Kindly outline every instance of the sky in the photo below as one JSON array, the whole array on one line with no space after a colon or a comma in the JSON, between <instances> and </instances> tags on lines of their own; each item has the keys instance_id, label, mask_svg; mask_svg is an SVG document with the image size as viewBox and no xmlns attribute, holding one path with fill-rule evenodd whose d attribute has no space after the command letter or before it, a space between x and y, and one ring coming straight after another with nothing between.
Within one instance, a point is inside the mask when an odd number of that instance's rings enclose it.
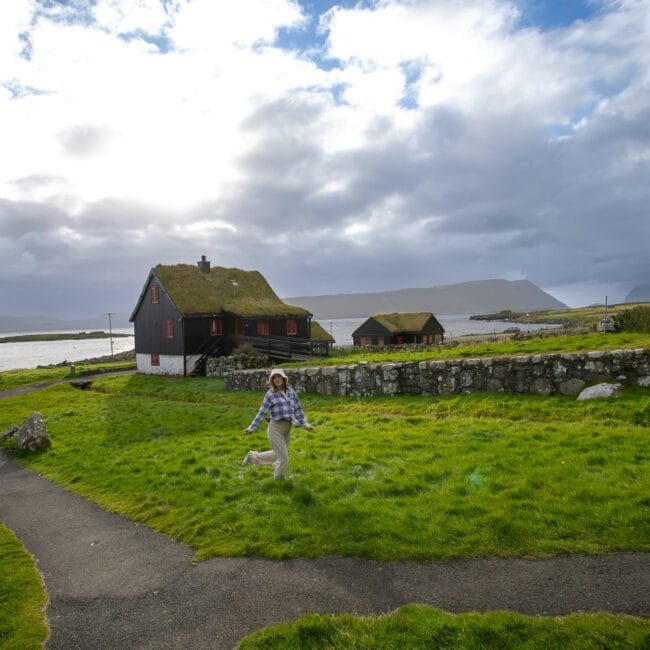
<instances>
[{"instance_id":1,"label":"sky","mask_svg":"<svg viewBox=\"0 0 650 650\"><path fill-rule=\"evenodd\" d=\"M650 0L371 0L333 2L320 0L12 0L0 5L0 313L78 318L109 312L131 313L150 268L158 264L195 263L205 254L213 265L260 270L280 297L382 291L488 279L529 280L569 306L621 302L636 284L650 284Z\"/></svg>"}]
</instances>

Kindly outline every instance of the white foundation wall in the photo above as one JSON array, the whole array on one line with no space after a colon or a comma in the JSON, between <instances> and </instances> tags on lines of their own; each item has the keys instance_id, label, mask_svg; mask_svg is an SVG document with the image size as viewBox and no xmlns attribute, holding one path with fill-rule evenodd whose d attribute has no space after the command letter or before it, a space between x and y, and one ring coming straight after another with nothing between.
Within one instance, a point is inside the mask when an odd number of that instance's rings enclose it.
<instances>
[{"instance_id":1,"label":"white foundation wall","mask_svg":"<svg viewBox=\"0 0 650 650\"><path fill-rule=\"evenodd\" d=\"M146 374L169 375L181 376L191 373L200 357L199 355L192 355L185 357L186 369L186 373L184 373L183 363L184 359L182 355L160 355L159 360L159 365L151 366L151 354L136 354L136 363L138 372Z\"/></svg>"}]
</instances>

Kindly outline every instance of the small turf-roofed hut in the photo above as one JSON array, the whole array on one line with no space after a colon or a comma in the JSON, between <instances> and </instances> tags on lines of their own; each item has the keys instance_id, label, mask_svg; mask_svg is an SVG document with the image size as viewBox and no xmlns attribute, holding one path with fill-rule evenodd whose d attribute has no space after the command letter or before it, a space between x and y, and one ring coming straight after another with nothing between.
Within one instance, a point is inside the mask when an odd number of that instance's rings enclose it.
<instances>
[{"instance_id":1,"label":"small turf-roofed hut","mask_svg":"<svg viewBox=\"0 0 650 650\"><path fill-rule=\"evenodd\" d=\"M416 344L433 344L442 343L444 339L444 328L431 312L414 312L412 313L395 313L377 314L370 317L352 333L354 346L374 346Z\"/></svg>"},{"instance_id":2,"label":"small turf-roofed hut","mask_svg":"<svg viewBox=\"0 0 650 650\"><path fill-rule=\"evenodd\" d=\"M228 355L236 348L246 343L276 359L308 356L314 352L311 340L312 315L307 309L283 303L259 271L246 271L235 268L211 267L204 255L198 264L159 265L151 269L130 319L134 324L136 362L140 373L184 375L200 372L208 356ZM317 343L315 353L324 345L327 354L327 344Z\"/></svg>"}]
</instances>

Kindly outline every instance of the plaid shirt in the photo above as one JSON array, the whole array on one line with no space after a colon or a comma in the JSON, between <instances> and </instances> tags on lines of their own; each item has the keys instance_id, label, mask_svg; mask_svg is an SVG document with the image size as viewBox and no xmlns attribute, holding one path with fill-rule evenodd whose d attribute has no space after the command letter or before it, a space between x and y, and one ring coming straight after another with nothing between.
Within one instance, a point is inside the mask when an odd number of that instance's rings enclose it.
<instances>
[{"instance_id":1,"label":"plaid shirt","mask_svg":"<svg viewBox=\"0 0 650 650\"><path fill-rule=\"evenodd\" d=\"M253 430L257 430L266 414L270 411L272 421L286 419L291 420L293 424L299 427L303 426L306 421L306 418L296 391L292 387L287 387L286 393L281 391L268 390L264 397L262 404L249 429Z\"/></svg>"}]
</instances>

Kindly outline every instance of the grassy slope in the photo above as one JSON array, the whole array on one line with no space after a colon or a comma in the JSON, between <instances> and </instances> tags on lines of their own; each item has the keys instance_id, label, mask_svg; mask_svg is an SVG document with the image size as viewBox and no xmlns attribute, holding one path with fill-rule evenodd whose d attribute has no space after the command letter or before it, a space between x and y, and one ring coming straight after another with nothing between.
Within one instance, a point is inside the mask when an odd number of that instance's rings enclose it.
<instances>
[{"instance_id":1,"label":"grassy slope","mask_svg":"<svg viewBox=\"0 0 650 650\"><path fill-rule=\"evenodd\" d=\"M40 577L36 570L33 559L27 552L11 531L0 525L0 647L4 650L28 650L42 648L47 632L44 617L44 611L46 596Z\"/></svg>"},{"instance_id":2,"label":"grassy slope","mask_svg":"<svg viewBox=\"0 0 650 650\"><path fill-rule=\"evenodd\" d=\"M578 402L570 398L487 394L441 398L407 397L368 399L304 396L303 401L317 432L296 431L292 448L291 481L275 483L269 472L239 465L249 445L262 449L268 445L263 434L246 438L240 434L257 409L262 393L225 393L219 380L124 376L96 380L100 392L77 391L65 384L3 402L0 430L36 409L44 413L53 441L52 450L19 459L27 465L81 495L196 547L199 559L213 555L316 556L336 554L377 558L439 558L496 555L543 555L570 552L600 553L615 550L650 550L650 461L647 449L650 390L630 389L618 401Z\"/></svg>"},{"instance_id":3,"label":"grassy slope","mask_svg":"<svg viewBox=\"0 0 650 650\"><path fill-rule=\"evenodd\" d=\"M561 310L553 310L536 312L532 312L527 315L522 313L515 314L507 320L524 324L528 322L533 323L543 323L554 324L581 325L593 327L604 317L604 305L594 306ZM607 310L610 317L627 310L629 310L641 305L645 306L649 303L621 303L619 304L609 305Z\"/></svg>"},{"instance_id":4,"label":"grassy slope","mask_svg":"<svg viewBox=\"0 0 650 650\"><path fill-rule=\"evenodd\" d=\"M421 605L407 605L390 614L371 617L357 617L349 615L326 616L315 614L303 616L295 622L276 625L253 633L239 643L237 650L304 650L334 650L396 648L412 650L421 649L479 650L488 648L531 649L541 648L594 650L604 648L611 650L620 649L647 648L650 641L650 620L603 614L580 614L560 618L530 617L508 612L450 614Z\"/></svg>"}]
</instances>

